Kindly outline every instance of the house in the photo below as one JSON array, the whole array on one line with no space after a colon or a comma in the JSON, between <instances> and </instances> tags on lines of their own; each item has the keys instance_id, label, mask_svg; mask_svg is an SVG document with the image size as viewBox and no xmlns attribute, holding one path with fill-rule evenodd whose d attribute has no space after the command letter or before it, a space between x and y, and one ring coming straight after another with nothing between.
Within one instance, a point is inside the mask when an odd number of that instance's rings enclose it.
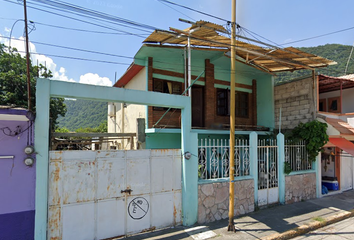
<instances>
[{"instance_id":1,"label":"house","mask_svg":"<svg viewBox=\"0 0 354 240\"><path fill-rule=\"evenodd\" d=\"M0 192L1 196L0 213L0 239L34 239L35 196L35 160L33 147L34 135L33 116L26 109L13 108L6 106L0 106Z\"/></svg>"},{"instance_id":2,"label":"house","mask_svg":"<svg viewBox=\"0 0 354 240\"><path fill-rule=\"evenodd\" d=\"M321 161L317 161L318 175L317 184L321 186L324 185L329 185L329 192L334 193L343 191L353 189L353 175L354 137L354 107L353 103L354 99L354 80L353 75L349 75L340 77L334 77L319 74L319 75L308 76L292 80L283 84L275 85L275 107L276 119L281 119L275 124L282 129L292 129L301 122L305 123L316 119L327 124L327 134L329 137L329 142L324 146L322 154L318 157Z\"/></svg>"},{"instance_id":3,"label":"house","mask_svg":"<svg viewBox=\"0 0 354 240\"><path fill-rule=\"evenodd\" d=\"M134 57L134 61L113 87L191 96L191 113L192 131L198 137L189 141L196 141L197 148L191 154L198 157L198 223L227 218L228 195L229 151L230 106L230 40L224 27L209 22L199 21L183 31L172 28L168 31L155 30L146 40ZM279 202L284 203L285 187L283 168L280 164L284 148L284 139L279 135L278 141L266 139L275 127L274 88L273 75L278 72L325 67L335 62L289 47L284 49L276 48L272 49L261 47L237 40L236 57L236 115L235 180L236 196L235 215L254 211L255 207ZM108 131L114 133L137 133L138 121L145 120L145 142L137 140L136 148L156 149L181 148L181 112L175 109L138 105L132 105L121 102L109 104ZM294 180L287 183L292 193L289 201L298 201L316 196L316 187L302 175L293 175ZM297 177L313 185L302 184L302 188L311 188L313 191L305 196L294 183L299 181ZM117 141L114 146L119 149L126 149L129 142ZM309 169L311 177L315 176L315 169Z\"/></svg>"}]
</instances>

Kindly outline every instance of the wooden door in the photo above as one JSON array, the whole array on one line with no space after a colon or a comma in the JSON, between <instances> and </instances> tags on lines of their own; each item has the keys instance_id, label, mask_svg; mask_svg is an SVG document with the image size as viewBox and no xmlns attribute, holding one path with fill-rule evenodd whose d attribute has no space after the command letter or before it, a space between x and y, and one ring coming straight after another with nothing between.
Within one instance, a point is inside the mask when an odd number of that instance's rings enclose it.
<instances>
[{"instance_id":1,"label":"wooden door","mask_svg":"<svg viewBox=\"0 0 354 240\"><path fill-rule=\"evenodd\" d=\"M204 120L203 101L204 103L203 89L202 87L192 87L192 127L203 127L204 125Z\"/></svg>"}]
</instances>

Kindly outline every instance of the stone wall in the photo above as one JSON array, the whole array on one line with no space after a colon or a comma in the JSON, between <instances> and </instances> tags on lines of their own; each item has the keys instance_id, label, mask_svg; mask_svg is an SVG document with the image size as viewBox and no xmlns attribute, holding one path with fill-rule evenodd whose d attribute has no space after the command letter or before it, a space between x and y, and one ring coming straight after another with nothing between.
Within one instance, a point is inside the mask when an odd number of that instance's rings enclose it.
<instances>
[{"instance_id":1,"label":"stone wall","mask_svg":"<svg viewBox=\"0 0 354 240\"><path fill-rule=\"evenodd\" d=\"M316 198L316 175L315 173L311 173L309 174L303 174L287 176L285 178L285 192L286 190L285 200L286 204L297 202L314 198Z\"/></svg>"},{"instance_id":2,"label":"stone wall","mask_svg":"<svg viewBox=\"0 0 354 240\"><path fill-rule=\"evenodd\" d=\"M214 183L200 184L198 187L198 223L200 224L228 218L229 196L229 182L222 182L220 183ZM254 180L243 180L241 181L235 181L235 195L234 216L242 215L254 211Z\"/></svg>"},{"instance_id":3,"label":"stone wall","mask_svg":"<svg viewBox=\"0 0 354 240\"><path fill-rule=\"evenodd\" d=\"M282 116L281 121L281 125L282 129L292 129L300 123L305 123L311 121L315 119L315 115L316 109L315 107L317 103L314 102L315 96L314 98L313 80L311 76L307 78L293 81L278 85L274 87L275 114L275 128L279 128L279 123L280 107Z\"/></svg>"}]
</instances>

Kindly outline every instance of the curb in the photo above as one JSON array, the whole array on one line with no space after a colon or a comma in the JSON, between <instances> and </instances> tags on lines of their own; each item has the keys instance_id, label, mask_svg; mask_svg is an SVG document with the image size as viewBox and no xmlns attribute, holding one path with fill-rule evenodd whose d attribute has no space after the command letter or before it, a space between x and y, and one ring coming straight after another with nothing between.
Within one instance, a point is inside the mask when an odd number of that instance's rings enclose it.
<instances>
[{"instance_id":1,"label":"curb","mask_svg":"<svg viewBox=\"0 0 354 240\"><path fill-rule=\"evenodd\" d=\"M264 238L261 239L265 240L269 240L282 239L280 240L290 239L299 236L303 235L309 232L323 227L343 220L354 216L354 209L352 209L352 210L337 214L326 218L324 221L320 222L317 221L306 224L290 230L286 231L282 233L273 234Z\"/></svg>"}]
</instances>

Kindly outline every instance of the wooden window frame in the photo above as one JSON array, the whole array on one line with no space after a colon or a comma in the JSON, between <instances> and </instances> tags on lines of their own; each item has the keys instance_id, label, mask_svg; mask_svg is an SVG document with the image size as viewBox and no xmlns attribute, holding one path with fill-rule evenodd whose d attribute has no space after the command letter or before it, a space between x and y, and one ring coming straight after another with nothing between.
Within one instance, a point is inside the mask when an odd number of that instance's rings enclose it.
<instances>
[{"instance_id":1,"label":"wooden window frame","mask_svg":"<svg viewBox=\"0 0 354 240\"><path fill-rule=\"evenodd\" d=\"M180 82L171 81L162 79L154 78L153 79L153 88L152 88L154 92L159 92L167 94L170 94L181 95L182 93L182 83ZM169 108L159 107L153 107L154 110L165 110ZM172 92L171 94L169 90L168 87L168 83L170 83L172 84L171 89L172 87ZM157 83L161 83L162 89L156 89L157 87Z\"/></svg>"},{"instance_id":2,"label":"wooden window frame","mask_svg":"<svg viewBox=\"0 0 354 240\"><path fill-rule=\"evenodd\" d=\"M235 91L235 117L245 118L249 118L250 114L250 103L249 94L251 93L240 91ZM218 116L230 116L230 105L229 107L230 99L230 90L228 89L222 89L218 88L216 92L216 112ZM220 97L218 97L222 95L224 96ZM244 100L246 101L241 101Z\"/></svg>"},{"instance_id":3,"label":"wooden window frame","mask_svg":"<svg viewBox=\"0 0 354 240\"><path fill-rule=\"evenodd\" d=\"M339 113L341 113L341 104L340 97L331 97L333 98L328 98L328 112ZM337 101L337 108L336 110L332 110L331 107L331 106L334 101Z\"/></svg>"}]
</instances>

